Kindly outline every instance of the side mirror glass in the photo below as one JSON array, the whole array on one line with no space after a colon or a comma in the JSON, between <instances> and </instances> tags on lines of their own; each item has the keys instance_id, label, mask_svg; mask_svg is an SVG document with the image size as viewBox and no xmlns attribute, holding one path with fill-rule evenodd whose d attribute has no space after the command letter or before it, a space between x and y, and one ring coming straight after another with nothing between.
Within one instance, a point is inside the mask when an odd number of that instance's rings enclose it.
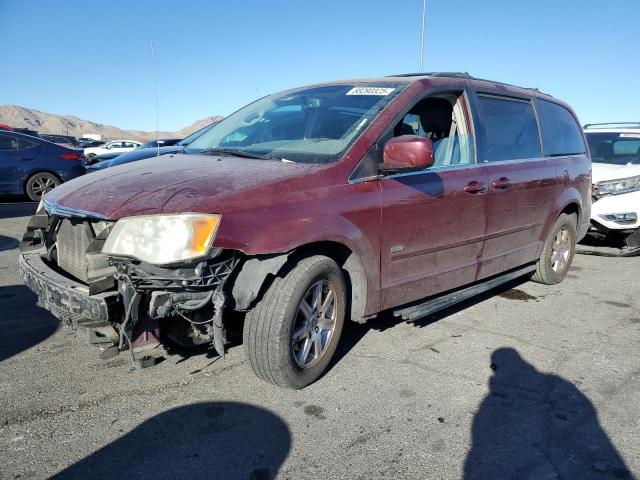
<instances>
[{"instance_id":1,"label":"side mirror glass","mask_svg":"<svg viewBox=\"0 0 640 480\"><path fill-rule=\"evenodd\" d=\"M383 163L384 169L392 171L408 169L418 169L427 168L433 165L434 161L434 157L433 144L430 140L420 136L412 135L403 135L391 139L385 143L383 154Z\"/></svg>"}]
</instances>

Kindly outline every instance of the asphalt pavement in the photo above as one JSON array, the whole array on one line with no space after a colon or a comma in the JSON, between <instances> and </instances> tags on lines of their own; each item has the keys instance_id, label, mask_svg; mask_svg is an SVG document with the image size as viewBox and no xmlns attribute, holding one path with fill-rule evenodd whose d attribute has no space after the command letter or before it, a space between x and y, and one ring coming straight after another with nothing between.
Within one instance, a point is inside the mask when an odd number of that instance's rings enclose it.
<instances>
[{"instance_id":1,"label":"asphalt pavement","mask_svg":"<svg viewBox=\"0 0 640 480\"><path fill-rule=\"evenodd\" d=\"M565 282L555 287L520 281L411 325L387 316L364 325L348 324L336 363L322 379L302 391L286 391L256 379L244 357L241 344L230 349L224 360L203 349L191 355L173 353L157 366L129 373L127 356L101 361L95 348L86 344L35 303L35 296L23 285L17 267L18 241L36 205L14 201L0 204L0 479L68 478L73 479L122 478L261 479L593 479L635 478L640 476L640 257L618 258L578 255Z\"/></svg>"}]
</instances>

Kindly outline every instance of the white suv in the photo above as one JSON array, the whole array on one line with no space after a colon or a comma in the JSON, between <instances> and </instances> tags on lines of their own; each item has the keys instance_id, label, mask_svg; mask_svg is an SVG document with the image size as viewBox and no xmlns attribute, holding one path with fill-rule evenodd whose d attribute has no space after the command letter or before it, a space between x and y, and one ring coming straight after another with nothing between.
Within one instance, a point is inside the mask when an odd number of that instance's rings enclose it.
<instances>
[{"instance_id":1,"label":"white suv","mask_svg":"<svg viewBox=\"0 0 640 480\"><path fill-rule=\"evenodd\" d=\"M593 173L593 200L591 214L591 233L600 237L617 237L623 240L627 246L634 247L640 246L640 123L622 123L590 124L583 126L591 154Z\"/></svg>"},{"instance_id":2,"label":"white suv","mask_svg":"<svg viewBox=\"0 0 640 480\"><path fill-rule=\"evenodd\" d=\"M88 161L89 160L98 155L106 153L124 153L135 149L142 145L140 142L129 140L113 140L98 147L84 148L84 154Z\"/></svg>"}]
</instances>

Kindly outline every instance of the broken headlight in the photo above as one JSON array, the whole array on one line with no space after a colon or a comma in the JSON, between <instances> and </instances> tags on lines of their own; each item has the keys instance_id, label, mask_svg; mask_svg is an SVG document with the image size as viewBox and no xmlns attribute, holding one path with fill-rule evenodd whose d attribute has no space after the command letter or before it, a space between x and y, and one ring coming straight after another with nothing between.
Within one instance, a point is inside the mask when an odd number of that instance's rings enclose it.
<instances>
[{"instance_id":1,"label":"broken headlight","mask_svg":"<svg viewBox=\"0 0 640 480\"><path fill-rule=\"evenodd\" d=\"M130 257L143 261L155 264L165 264L197 258L205 255L208 251L220 222L220 216L211 214L178 214L174 215L156 215L129 217L118 220L110 232L104 244L102 252L108 255Z\"/></svg>"},{"instance_id":2,"label":"broken headlight","mask_svg":"<svg viewBox=\"0 0 640 480\"><path fill-rule=\"evenodd\" d=\"M631 192L633 191L640 190L640 176L636 176L623 179L597 182L594 186L593 190L595 198L599 198L608 195L613 195Z\"/></svg>"}]
</instances>

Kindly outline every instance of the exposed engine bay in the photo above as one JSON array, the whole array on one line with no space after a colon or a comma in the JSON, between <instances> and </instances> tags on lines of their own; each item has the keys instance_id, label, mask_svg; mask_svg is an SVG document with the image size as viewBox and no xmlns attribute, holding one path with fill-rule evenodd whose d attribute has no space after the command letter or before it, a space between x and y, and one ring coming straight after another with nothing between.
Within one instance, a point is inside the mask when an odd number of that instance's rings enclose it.
<instances>
[{"instance_id":1,"label":"exposed engine bay","mask_svg":"<svg viewBox=\"0 0 640 480\"><path fill-rule=\"evenodd\" d=\"M160 345L161 332L180 345L186 347L210 343L219 355L224 356L226 332L222 320L222 314L226 301L224 286L240 259L241 253L214 248L206 258L161 267L130 258L118 258L101 253L104 242L115 222L92 218L56 215L40 209L31 220L22 242L22 267L26 283L37 292L43 293L40 303L89 341L114 355L127 349L131 354L132 364L136 364L136 353L151 350ZM53 284L45 277L38 278L37 271L44 273L45 266L55 272L57 283Z\"/></svg>"}]
</instances>

